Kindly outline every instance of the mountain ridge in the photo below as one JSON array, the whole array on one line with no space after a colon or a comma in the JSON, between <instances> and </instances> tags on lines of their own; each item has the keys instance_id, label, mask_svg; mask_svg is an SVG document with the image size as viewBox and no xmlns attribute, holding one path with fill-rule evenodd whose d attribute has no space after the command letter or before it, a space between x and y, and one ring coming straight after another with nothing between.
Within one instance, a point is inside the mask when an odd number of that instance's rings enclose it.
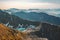
<instances>
[{"instance_id":1,"label":"mountain ridge","mask_svg":"<svg viewBox=\"0 0 60 40\"><path fill-rule=\"evenodd\" d=\"M23 9L23 10L13 13L10 14L13 15L14 15L19 17L25 20L33 21L42 22L46 22L51 23L56 25L60 25L60 20L59 22L60 18L60 17L58 17L51 15L46 14L48 13L42 12L24 12L27 11ZM32 9L31 8L31 10L32 10ZM57 10L57 9L56 8L56 10Z\"/></svg>"},{"instance_id":2,"label":"mountain ridge","mask_svg":"<svg viewBox=\"0 0 60 40\"><path fill-rule=\"evenodd\" d=\"M7 27L1 23L0 26L0 40L25 40L26 36L25 33L20 32L16 30L11 29Z\"/></svg>"}]
</instances>

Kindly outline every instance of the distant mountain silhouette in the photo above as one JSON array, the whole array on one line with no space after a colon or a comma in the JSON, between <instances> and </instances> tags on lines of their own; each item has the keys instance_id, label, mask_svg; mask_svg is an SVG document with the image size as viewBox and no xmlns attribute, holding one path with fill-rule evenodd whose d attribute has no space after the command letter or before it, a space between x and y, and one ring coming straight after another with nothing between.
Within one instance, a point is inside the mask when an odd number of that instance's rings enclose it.
<instances>
[{"instance_id":1,"label":"distant mountain silhouette","mask_svg":"<svg viewBox=\"0 0 60 40\"><path fill-rule=\"evenodd\" d=\"M36 10L32 9L27 10L23 9L20 9L12 8L4 11L6 12L7 10L8 13L11 12L11 15L14 15L19 17L25 20L33 21L42 22L46 22L57 25L60 25L60 20L59 22L60 18L60 17L57 17L52 15L48 15L48 13L42 12L41 13L39 9L34 9ZM40 9L43 10L48 10L46 11L51 10L49 11L53 10L52 11L56 10L54 11L59 11L60 9ZM35 11L36 11L36 12L35 13Z\"/></svg>"},{"instance_id":2,"label":"distant mountain silhouette","mask_svg":"<svg viewBox=\"0 0 60 40\"><path fill-rule=\"evenodd\" d=\"M34 12L29 12L29 13L22 11L14 13L11 14L14 15L26 20L34 21L41 22L46 22L57 25L60 25L60 20L59 22L60 18L58 17L54 17L56 16L49 15L43 12L38 12L40 13Z\"/></svg>"},{"instance_id":3,"label":"distant mountain silhouette","mask_svg":"<svg viewBox=\"0 0 60 40\"><path fill-rule=\"evenodd\" d=\"M20 24L24 24L25 25L26 24L31 25L29 24L35 25L39 25L39 22L32 21L26 20L23 19L18 17L19 16L11 15L1 10L0 11L0 23L4 23L5 24L9 22L9 25L11 25L15 27L17 27L19 23Z\"/></svg>"}]
</instances>

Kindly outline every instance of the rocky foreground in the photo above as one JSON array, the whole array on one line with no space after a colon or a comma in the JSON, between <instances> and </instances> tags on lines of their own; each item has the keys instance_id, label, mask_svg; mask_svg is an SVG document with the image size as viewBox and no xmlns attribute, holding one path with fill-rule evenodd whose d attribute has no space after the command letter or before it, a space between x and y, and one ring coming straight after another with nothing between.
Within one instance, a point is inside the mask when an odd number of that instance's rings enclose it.
<instances>
[{"instance_id":1,"label":"rocky foreground","mask_svg":"<svg viewBox=\"0 0 60 40\"><path fill-rule=\"evenodd\" d=\"M60 26L55 25L47 23L41 23L41 25L37 28L40 28L38 31L30 32L29 36L30 34L30 38L32 38L34 40L60 40Z\"/></svg>"},{"instance_id":2,"label":"rocky foreground","mask_svg":"<svg viewBox=\"0 0 60 40\"><path fill-rule=\"evenodd\" d=\"M43 23L37 28L41 28L40 29L36 31L36 30L32 32L28 33L29 32L22 32L9 28L2 24L0 24L0 40L60 40L60 27L58 26L51 25L49 24Z\"/></svg>"},{"instance_id":3,"label":"rocky foreground","mask_svg":"<svg viewBox=\"0 0 60 40\"><path fill-rule=\"evenodd\" d=\"M40 38L36 36L37 37L31 37L34 36L27 33L23 33L19 31L11 29L2 24L0 24L0 40L45 40L47 38Z\"/></svg>"},{"instance_id":4,"label":"rocky foreground","mask_svg":"<svg viewBox=\"0 0 60 40\"><path fill-rule=\"evenodd\" d=\"M24 33L14 30L11 29L7 27L2 24L0 24L0 40L25 40L25 38L26 38Z\"/></svg>"}]
</instances>

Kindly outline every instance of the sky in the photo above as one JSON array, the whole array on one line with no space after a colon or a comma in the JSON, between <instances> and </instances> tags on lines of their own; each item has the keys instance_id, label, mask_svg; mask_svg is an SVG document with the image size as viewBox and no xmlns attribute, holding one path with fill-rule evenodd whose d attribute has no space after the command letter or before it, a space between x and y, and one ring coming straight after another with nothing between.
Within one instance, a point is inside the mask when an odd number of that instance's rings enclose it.
<instances>
[{"instance_id":1,"label":"sky","mask_svg":"<svg viewBox=\"0 0 60 40\"><path fill-rule=\"evenodd\" d=\"M25 9L31 9L29 8L34 9L53 9L60 8L60 0L0 0L0 9L7 9L12 8Z\"/></svg>"}]
</instances>

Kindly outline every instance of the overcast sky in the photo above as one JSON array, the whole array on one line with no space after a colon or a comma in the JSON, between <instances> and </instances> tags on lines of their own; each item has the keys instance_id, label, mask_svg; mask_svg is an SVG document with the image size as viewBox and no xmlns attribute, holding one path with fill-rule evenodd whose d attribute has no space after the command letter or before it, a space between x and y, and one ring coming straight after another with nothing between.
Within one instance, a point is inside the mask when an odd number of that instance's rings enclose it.
<instances>
[{"instance_id":1,"label":"overcast sky","mask_svg":"<svg viewBox=\"0 0 60 40\"><path fill-rule=\"evenodd\" d=\"M36 8L40 9L43 8L41 9L52 8L60 8L60 0L0 0L0 9L4 9L15 8L23 9Z\"/></svg>"}]
</instances>

